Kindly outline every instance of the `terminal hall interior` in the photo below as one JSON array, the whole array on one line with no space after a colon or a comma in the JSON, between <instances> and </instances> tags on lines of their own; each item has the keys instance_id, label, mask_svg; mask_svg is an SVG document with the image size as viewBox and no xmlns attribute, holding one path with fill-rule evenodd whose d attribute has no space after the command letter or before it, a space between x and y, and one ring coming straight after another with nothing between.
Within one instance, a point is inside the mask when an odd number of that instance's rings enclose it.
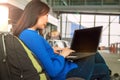
<instances>
[{"instance_id":1,"label":"terminal hall interior","mask_svg":"<svg viewBox=\"0 0 120 80\"><path fill-rule=\"evenodd\" d=\"M51 9L48 18L48 22L46 30L44 32L44 36L48 41L52 40L51 41L59 40L64 41L67 46L69 46L74 33L74 30L79 29L89 28L92 27L103 26L103 28L101 38L99 45L100 51L102 55L106 61L110 68L112 72L112 76L115 73L119 73L120 75L120 68L119 70L120 64L120 0L40 0L42 1L49 5ZM14 27L15 26L21 15L26 4L32 0L0 0L0 32L11 32L13 26Z\"/></svg>"}]
</instances>

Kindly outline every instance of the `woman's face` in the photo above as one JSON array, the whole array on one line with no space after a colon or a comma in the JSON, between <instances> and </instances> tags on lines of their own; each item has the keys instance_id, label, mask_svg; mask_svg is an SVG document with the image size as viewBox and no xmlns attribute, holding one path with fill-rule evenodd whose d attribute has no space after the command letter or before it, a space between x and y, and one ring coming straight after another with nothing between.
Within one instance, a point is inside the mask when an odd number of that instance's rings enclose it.
<instances>
[{"instance_id":1,"label":"woman's face","mask_svg":"<svg viewBox=\"0 0 120 80\"><path fill-rule=\"evenodd\" d=\"M48 21L48 14L46 14L44 15L39 17L37 23L36 24L36 28L40 29L44 29L45 28Z\"/></svg>"}]
</instances>

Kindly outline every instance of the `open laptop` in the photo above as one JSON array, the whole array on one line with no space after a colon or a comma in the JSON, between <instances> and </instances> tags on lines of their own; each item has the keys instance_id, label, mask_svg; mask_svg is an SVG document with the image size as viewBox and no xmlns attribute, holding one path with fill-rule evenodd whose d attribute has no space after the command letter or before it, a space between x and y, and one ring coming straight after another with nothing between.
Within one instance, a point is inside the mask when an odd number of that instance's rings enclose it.
<instances>
[{"instance_id":1,"label":"open laptop","mask_svg":"<svg viewBox=\"0 0 120 80\"><path fill-rule=\"evenodd\" d=\"M71 54L66 58L71 59L77 59L86 57L92 55L94 55L98 49L99 44L102 30L102 26L97 26L95 27L82 29L76 30L74 32L73 38L71 43L71 47L69 47L73 50L75 50L75 52Z\"/></svg>"}]
</instances>

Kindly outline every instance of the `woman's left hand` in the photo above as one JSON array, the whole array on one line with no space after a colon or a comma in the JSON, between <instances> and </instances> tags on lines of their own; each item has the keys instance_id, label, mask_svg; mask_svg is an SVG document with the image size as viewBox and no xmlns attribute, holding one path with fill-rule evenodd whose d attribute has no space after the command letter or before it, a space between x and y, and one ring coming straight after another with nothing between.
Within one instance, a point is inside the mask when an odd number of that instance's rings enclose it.
<instances>
[{"instance_id":1,"label":"woman's left hand","mask_svg":"<svg viewBox=\"0 0 120 80\"><path fill-rule=\"evenodd\" d=\"M54 53L59 54L60 54L63 49L59 47L53 47Z\"/></svg>"}]
</instances>

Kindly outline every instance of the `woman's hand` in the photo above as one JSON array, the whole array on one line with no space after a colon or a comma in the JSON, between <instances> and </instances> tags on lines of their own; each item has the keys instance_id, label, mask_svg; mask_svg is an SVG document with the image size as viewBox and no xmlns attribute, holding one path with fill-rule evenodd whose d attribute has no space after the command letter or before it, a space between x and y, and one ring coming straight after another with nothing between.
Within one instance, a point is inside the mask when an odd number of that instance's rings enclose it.
<instances>
[{"instance_id":1,"label":"woman's hand","mask_svg":"<svg viewBox=\"0 0 120 80\"><path fill-rule=\"evenodd\" d=\"M71 55L69 54L76 51L69 49L71 48L64 48L60 54L61 55L65 58L69 55Z\"/></svg>"},{"instance_id":2,"label":"woman's hand","mask_svg":"<svg viewBox=\"0 0 120 80\"><path fill-rule=\"evenodd\" d=\"M72 52L76 52L75 51L70 49L71 48L63 48L57 47L53 47L54 53L58 54L66 58L66 57L72 53Z\"/></svg>"},{"instance_id":3,"label":"woman's hand","mask_svg":"<svg viewBox=\"0 0 120 80\"><path fill-rule=\"evenodd\" d=\"M53 47L54 53L59 54L61 53L62 49L63 48L57 47Z\"/></svg>"}]
</instances>

